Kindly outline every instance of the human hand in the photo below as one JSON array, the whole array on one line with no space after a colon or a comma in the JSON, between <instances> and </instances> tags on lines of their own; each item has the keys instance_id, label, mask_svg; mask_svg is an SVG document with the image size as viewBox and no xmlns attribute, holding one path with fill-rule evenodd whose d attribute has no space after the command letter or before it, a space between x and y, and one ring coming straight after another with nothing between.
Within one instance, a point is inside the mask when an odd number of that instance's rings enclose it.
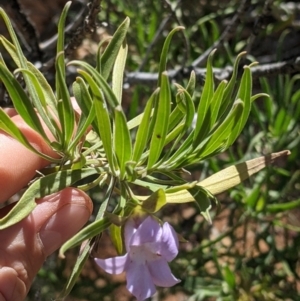
<instances>
[{"instance_id":1,"label":"human hand","mask_svg":"<svg viewBox=\"0 0 300 301\"><path fill-rule=\"evenodd\" d=\"M33 279L47 257L56 250L68 239L73 235L87 222L92 211L92 203L89 197L83 192L74 188L65 188L64 190L46 197L40 199L36 201L37 205L30 215L23 220L11 227L0 231L0 301L21 301L26 297ZM48 165L49 163L21 145L20 143L1 131L0 134L0 203L2 203L21 189L35 176L36 171ZM18 115L11 117L30 142L34 146L44 153L50 156L55 156L55 154L37 133L30 129ZM6 214L12 206L10 205L0 209L0 219Z\"/></svg>"}]
</instances>

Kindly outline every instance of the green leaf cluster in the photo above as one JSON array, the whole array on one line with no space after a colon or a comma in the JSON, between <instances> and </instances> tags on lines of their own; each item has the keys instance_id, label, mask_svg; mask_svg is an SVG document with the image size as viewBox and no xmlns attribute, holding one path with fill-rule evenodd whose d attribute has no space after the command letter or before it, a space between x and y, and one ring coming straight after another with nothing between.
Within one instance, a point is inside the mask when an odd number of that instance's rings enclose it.
<instances>
[{"instance_id":1,"label":"green leaf cluster","mask_svg":"<svg viewBox=\"0 0 300 301\"><path fill-rule=\"evenodd\" d=\"M106 47L100 42L95 67L83 61L74 60L66 64L64 54L64 25L70 2L68 2L63 11L58 26L55 87L54 91L41 72L32 64L26 60L8 17L1 8L0 13L9 31L12 42L1 36L0 41L13 60L17 67L13 74L7 67L3 59L0 59L0 76L19 114L32 129L41 135L58 156L53 159L35 149L2 109L0 112L0 128L19 141L28 148L55 165L42 171L47 175L38 179L28 189L13 211L0 221L1 228L8 227L26 217L35 208L35 199L57 191L71 185L76 185L85 191L97 186L105 188L106 194L96 219L64 245L61 250L61 256L68 249L88 240L79 257L65 293L69 292L92 247L91 239L110 226L114 243L121 254L123 248L121 227L136 208L152 215L168 203L181 203L195 201L204 217L210 221L211 201L216 201L214 194L222 192L236 185L268 164L264 160L233 166L201 182L188 183L183 175L186 167L200 162L226 150L236 141L248 119L252 103L259 95L252 95L252 85L251 66L245 66L240 81L238 77L238 68L243 52L236 59L230 80L215 84L213 69L213 50L207 61L205 82L200 98L195 97L196 77L194 71L185 85L170 82L167 71L167 55L174 34L183 28L178 26L169 33L162 49L159 65L159 75L157 87L147 101L144 112L128 121L122 107L122 88L128 47L126 43L126 35L129 25L128 18L120 25ZM70 90L66 83L66 69L68 65L77 66L78 75ZM119 201L111 212L107 212L107 207L113 194L118 195ZM15 73L22 73L25 83L25 90L15 77ZM148 195L140 196L135 192L138 185L146 189ZM73 108L71 96L76 100L81 112L76 112ZM85 180L88 182L79 186L78 180Z\"/></svg>"},{"instance_id":2,"label":"green leaf cluster","mask_svg":"<svg viewBox=\"0 0 300 301\"><path fill-rule=\"evenodd\" d=\"M44 138L60 158L50 158L36 150L30 145L26 138L3 111L0 111L0 127L26 146L51 162L57 163L57 167L46 169L44 172L59 179L60 171L65 170L69 171L95 168L95 179L81 188L87 190L97 185L104 186L113 179L115 184L110 192L120 194L120 202L114 211L121 216L132 210L132 203L141 205L143 209L161 207L161 197L154 197L163 194L166 203L187 202L199 199L191 192L200 187L199 183L187 183L181 176L182 169L226 150L237 138L245 125L251 109L251 102L258 96L252 96L251 66L245 66L240 82L237 86L238 65L243 53L238 56L235 62L231 79L215 85L212 66L214 50L208 58L206 78L200 99L195 98L196 79L193 71L186 86L170 82L167 71L167 55L174 34L184 28L178 27L171 31L165 41L161 54L159 65L159 77L156 89L147 102L143 113L128 122L122 107L122 88L127 52L126 35L129 25L129 18L125 19L103 50L103 44L99 45L96 67L82 61L72 61L67 64L78 67L78 76L73 84L71 93L66 84L66 65L64 55L64 40L63 29L70 2L64 8L58 26L55 93L38 69L26 60L8 17L2 9L1 14L8 28L13 43L1 36L1 43L11 56L17 66L16 72L22 72L26 85L25 90L6 66L4 60L0 61L0 75L18 112L27 124ZM2 222L4 227L16 222L25 217L30 211L22 209L15 217L13 213L10 222ZM35 185L46 185L49 193L57 191L52 182L38 179ZM142 186L148 190L148 196L139 196L134 193L133 186ZM71 99L72 93L81 111L81 115L74 111ZM28 194L33 200L39 196L31 185L28 190ZM200 194L205 194L208 200L212 199L210 192L203 187ZM20 208L25 208L26 201L23 197L20 201ZM67 181L61 180L60 189L69 185ZM50 141L49 132L55 138ZM210 206L205 204L203 212ZM209 188L214 191L211 182Z\"/></svg>"}]
</instances>

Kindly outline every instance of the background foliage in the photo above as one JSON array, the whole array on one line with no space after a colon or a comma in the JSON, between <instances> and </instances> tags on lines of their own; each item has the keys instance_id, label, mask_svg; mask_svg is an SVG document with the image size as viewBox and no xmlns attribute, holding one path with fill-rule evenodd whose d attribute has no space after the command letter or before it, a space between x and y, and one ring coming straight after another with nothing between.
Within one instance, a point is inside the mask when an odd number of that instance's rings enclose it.
<instances>
[{"instance_id":1,"label":"background foliage","mask_svg":"<svg viewBox=\"0 0 300 301\"><path fill-rule=\"evenodd\" d=\"M275 166L269 167L253 178L227 193L217 196L222 206L213 210L213 224L209 225L191 204L166 206L161 213L187 241L181 244L179 256L172 264L172 271L183 281L174 288L161 290L154 300L299 300L300 286L299 238L300 224L300 167L300 138L299 49L299 21L300 7L296 2L276 1L198 1L194 0L170 1L113 1L102 1L97 30L86 36L76 51L70 52L69 57L95 62L97 43L113 33L127 15L132 19L127 38L129 53L126 68L127 72L123 101L128 119L137 116L153 89L155 73L158 69L158 62L163 43L168 32L178 25L185 26L185 30L174 36L169 53L168 68L176 82L186 81L192 68L196 71L199 96L204 76L203 70L209 49L218 48L213 61L216 82L229 77L234 60L239 52L246 50L248 54L242 64L258 61L260 65L252 70L254 79L254 91L268 93L271 97L256 100L249 119L242 134L230 150L218 157L206 160L190 170L192 180L199 180L229 165L265 154L286 149L292 151L290 156ZM31 1L20 0L19 4L35 29L36 54L26 47L26 35L24 46L27 59L48 64L44 71L45 76L51 81L53 74L51 63L55 50L49 41L56 31L55 25L65 1L52 1L42 6ZM86 265L78 283L67 300L131 300L124 286L124 278L106 275L96 267L91 259ZM53 300L62 288L76 256L76 251L71 251L65 260L60 260L54 255L49 258L40 272L27 300ZM85 1L73 1L68 23L75 29L77 18L86 16ZM102 238L98 249L102 256L114 254L114 249L109 239ZM103 197L103 192L96 190L91 192L95 202ZM66 71L70 84L75 77L72 68ZM10 104L5 92L1 88L3 104ZM4 8L8 8L10 4L4 3ZM72 34L66 37L70 41ZM13 8L7 12L14 13Z\"/></svg>"}]
</instances>

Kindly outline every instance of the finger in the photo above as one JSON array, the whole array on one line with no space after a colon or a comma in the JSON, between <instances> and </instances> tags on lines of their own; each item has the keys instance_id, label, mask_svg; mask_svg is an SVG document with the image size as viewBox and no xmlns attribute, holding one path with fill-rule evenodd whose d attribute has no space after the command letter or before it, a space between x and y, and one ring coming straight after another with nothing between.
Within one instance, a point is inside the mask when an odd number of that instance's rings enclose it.
<instances>
[{"instance_id":1,"label":"finger","mask_svg":"<svg viewBox=\"0 0 300 301\"><path fill-rule=\"evenodd\" d=\"M13 108L3 108L3 109L6 113L8 116L12 117L16 115L17 115L17 111Z\"/></svg>"},{"instance_id":2,"label":"finger","mask_svg":"<svg viewBox=\"0 0 300 301\"><path fill-rule=\"evenodd\" d=\"M5 201L14 194L24 187L35 175L36 171L48 165L48 161L40 157L25 147L19 142L4 132L0 132L0 192L1 190L0 199L0 203ZM43 153L52 157L58 158L58 154L53 151L46 143L42 137L25 123L19 115L15 115L12 119L29 141L35 148ZM52 138L49 130L45 129L46 133L51 140Z\"/></svg>"},{"instance_id":3,"label":"finger","mask_svg":"<svg viewBox=\"0 0 300 301\"><path fill-rule=\"evenodd\" d=\"M23 300L28 292L31 283L35 275L41 267L46 257L57 249L68 239L76 233L87 222L92 211L92 203L89 197L83 192L74 188L67 188L57 193L46 197L38 201L38 205L28 217L11 227L0 232L0 301L8 301Z\"/></svg>"}]
</instances>

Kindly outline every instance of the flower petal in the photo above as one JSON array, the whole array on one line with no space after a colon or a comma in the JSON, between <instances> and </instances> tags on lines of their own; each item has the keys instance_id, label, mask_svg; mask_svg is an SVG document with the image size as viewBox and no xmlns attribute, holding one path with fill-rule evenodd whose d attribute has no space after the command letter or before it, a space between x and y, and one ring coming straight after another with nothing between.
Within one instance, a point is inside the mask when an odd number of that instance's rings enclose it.
<instances>
[{"instance_id":1,"label":"flower petal","mask_svg":"<svg viewBox=\"0 0 300 301\"><path fill-rule=\"evenodd\" d=\"M153 283L158 286L165 287L170 287L180 282L180 280L174 277L174 276L171 272L170 268L167 262L163 258L161 259L149 262L148 263L147 265L150 273L152 277Z\"/></svg>"},{"instance_id":2,"label":"flower petal","mask_svg":"<svg viewBox=\"0 0 300 301\"><path fill-rule=\"evenodd\" d=\"M177 256L178 252L178 248L179 244L177 235L175 231L172 226L171 227L169 223L165 222L163 225L162 229L162 233L160 249L159 251L162 256L163 257L169 262L171 261Z\"/></svg>"},{"instance_id":3,"label":"flower petal","mask_svg":"<svg viewBox=\"0 0 300 301\"><path fill-rule=\"evenodd\" d=\"M127 285L127 289L136 297L138 301L141 301L146 299L153 295L156 291L154 284L148 269L146 265L142 264L137 264L137 263L133 261L128 264L128 267L126 271Z\"/></svg>"},{"instance_id":4,"label":"flower petal","mask_svg":"<svg viewBox=\"0 0 300 301\"><path fill-rule=\"evenodd\" d=\"M127 254L123 256L119 256L111 258L105 259L95 258L95 262L104 270L108 273L113 274L118 274L122 273L125 269L128 256L128 254Z\"/></svg>"},{"instance_id":5,"label":"flower petal","mask_svg":"<svg viewBox=\"0 0 300 301\"><path fill-rule=\"evenodd\" d=\"M137 230L134 234L131 240L130 245L140 245L149 242L153 242L158 241L161 239L162 229L158 222L150 216L148 216L140 225Z\"/></svg>"},{"instance_id":6,"label":"flower petal","mask_svg":"<svg viewBox=\"0 0 300 301\"><path fill-rule=\"evenodd\" d=\"M137 229L136 224L134 220L130 218L130 219L127 220L124 229L124 233L125 243L126 251L129 252L130 248L131 241L134 233L135 233Z\"/></svg>"}]
</instances>

